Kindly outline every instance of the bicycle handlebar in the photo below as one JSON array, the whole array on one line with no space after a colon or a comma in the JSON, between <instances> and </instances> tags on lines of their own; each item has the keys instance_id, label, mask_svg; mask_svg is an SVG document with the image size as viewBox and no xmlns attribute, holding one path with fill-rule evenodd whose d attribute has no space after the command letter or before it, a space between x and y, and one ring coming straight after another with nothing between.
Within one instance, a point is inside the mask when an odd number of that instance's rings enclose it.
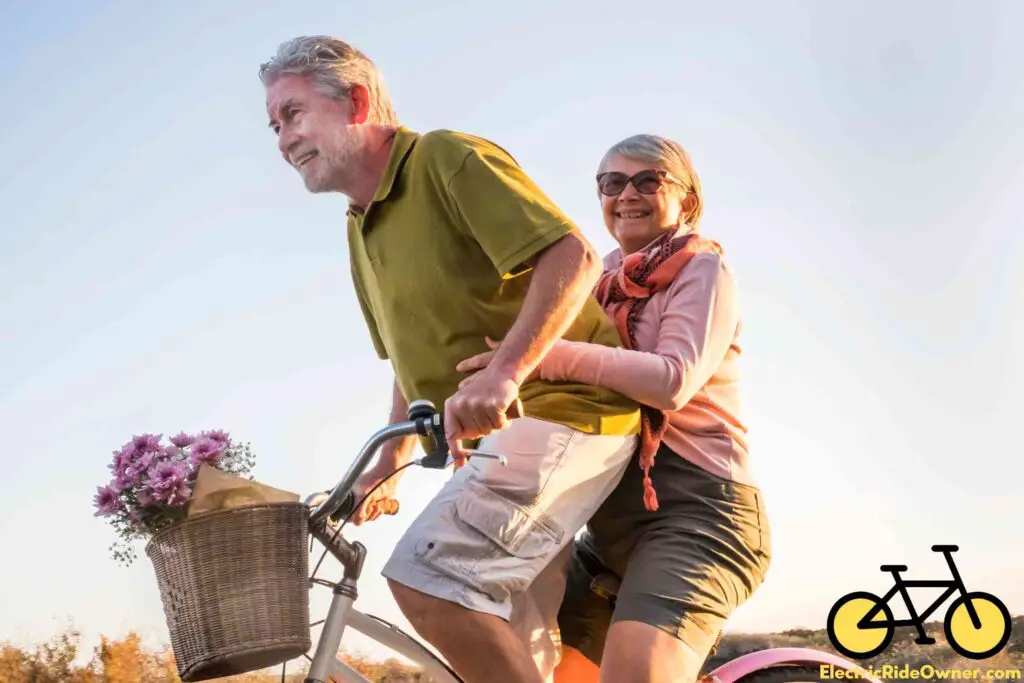
<instances>
[{"instance_id":1,"label":"bicycle handlebar","mask_svg":"<svg viewBox=\"0 0 1024 683\"><path fill-rule=\"evenodd\" d=\"M388 425L377 432L366 442L342 479L331 491L327 499L312 511L309 522L311 526L316 526L329 517L333 517L341 510L345 510L346 517L355 507L355 493L352 488L379 448L388 441L395 438L416 435L423 437L431 437L430 448L425 456L415 463L427 468L440 469L446 468L449 451L444 429L443 412L438 412L430 401L416 400L409 405L409 420ZM505 413L510 418L523 417L522 402L517 398Z\"/></svg>"}]
</instances>

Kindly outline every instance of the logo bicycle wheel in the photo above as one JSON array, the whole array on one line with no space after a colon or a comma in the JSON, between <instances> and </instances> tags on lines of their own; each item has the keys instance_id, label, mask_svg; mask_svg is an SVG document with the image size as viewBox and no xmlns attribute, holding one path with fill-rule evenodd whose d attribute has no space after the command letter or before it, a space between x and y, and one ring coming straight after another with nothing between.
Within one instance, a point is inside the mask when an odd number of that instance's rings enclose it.
<instances>
[{"instance_id":1,"label":"logo bicycle wheel","mask_svg":"<svg viewBox=\"0 0 1024 683\"><path fill-rule=\"evenodd\" d=\"M1011 620L1008 609L1001 601L990 594L982 592L972 592L956 599L949 608L944 623L944 633L951 647L962 656L973 659L985 659L995 654L1003 648L1009 640ZM968 600L976 615L978 621L973 620L968 605Z\"/></svg>"},{"instance_id":2,"label":"logo bicycle wheel","mask_svg":"<svg viewBox=\"0 0 1024 683\"><path fill-rule=\"evenodd\" d=\"M857 591L842 597L833 606L828 616L827 625L828 636L838 651L848 657L856 659L865 659L875 656L885 650L891 642L894 635L893 615L888 605L877 596L869 592ZM872 616L867 618L873 612Z\"/></svg>"}]
</instances>

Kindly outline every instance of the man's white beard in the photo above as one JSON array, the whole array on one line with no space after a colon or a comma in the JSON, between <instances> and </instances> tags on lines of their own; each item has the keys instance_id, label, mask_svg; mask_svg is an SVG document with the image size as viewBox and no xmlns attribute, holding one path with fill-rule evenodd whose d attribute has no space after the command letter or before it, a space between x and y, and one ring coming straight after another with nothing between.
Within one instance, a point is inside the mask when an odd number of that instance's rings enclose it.
<instances>
[{"instance_id":1,"label":"man's white beard","mask_svg":"<svg viewBox=\"0 0 1024 683\"><path fill-rule=\"evenodd\" d=\"M318 149L318 156L309 162L309 170L302 173L305 186L310 193L343 192L351 186L354 178L360 171L359 157L363 147L363 126L352 126L347 129L337 131L335 137L330 141L327 149Z\"/></svg>"}]
</instances>

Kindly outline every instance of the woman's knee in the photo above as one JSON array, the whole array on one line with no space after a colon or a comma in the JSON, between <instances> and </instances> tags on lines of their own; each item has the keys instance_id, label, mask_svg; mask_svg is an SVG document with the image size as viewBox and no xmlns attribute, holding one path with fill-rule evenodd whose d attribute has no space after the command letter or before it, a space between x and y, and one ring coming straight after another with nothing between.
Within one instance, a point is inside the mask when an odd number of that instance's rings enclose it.
<instances>
[{"instance_id":1,"label":"woman's knee","mask_svg":"<svg viewBox=\"0 0 1024 683\"><path fill-rule=\"evenodd\" d=\"M630 621L621 621L613 624L609 630L601 665L601 681L608 683L692 683L696 680L705 659L697 651L682 640L660 629L645 623Z\"/></svg>"}]
</instances>

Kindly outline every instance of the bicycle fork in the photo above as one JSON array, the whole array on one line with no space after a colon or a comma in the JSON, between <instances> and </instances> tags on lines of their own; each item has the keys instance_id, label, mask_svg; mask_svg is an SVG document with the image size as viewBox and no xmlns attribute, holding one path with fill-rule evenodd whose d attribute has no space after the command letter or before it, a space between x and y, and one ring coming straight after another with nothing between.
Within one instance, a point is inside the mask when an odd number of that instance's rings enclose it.
<instances>
[{"instance_id":1,"label":"bicycle fork","mask_svg":"<svg viewBox=\"0 0 1024 683\"><path fill-rule=\"evenodd\" d=\"M329 674L340 647L349 612L357 597L356 580L347 576L335 588L330 608L321 633L313 660L304 683L327 683Z\"/></svg>"},{"instance_id":2,"label":"bicycle fork","mask_svg":"<svg viewBox=\"0 0 1024 683\"><path fill-rule=\"evenodd\" d=\"M948 549L943 549L943 553L945 557L956 586L962 596L966 597L968 592L955 564L952 557L952 552ZM975 607L972 600L965 599L964 604L966 607L974 629L981 629L981 620Z\"/></svg>"},{"instance_id":3,"label":"bicycle fork","mask_svg":"<svg viewBox=\"0 0 1024 683\"><path fill-rule=\"evenodd\" d=\"M351 543L337 532L332 532L325 520L311 528L312 533L343 566L344 572L342 580L334 586L332 600L305 683L327 683L337 655L352 606L358 596L357 583L360 577L366 555L366 548L359 542Z\"/></svg>"}]
</instances>

